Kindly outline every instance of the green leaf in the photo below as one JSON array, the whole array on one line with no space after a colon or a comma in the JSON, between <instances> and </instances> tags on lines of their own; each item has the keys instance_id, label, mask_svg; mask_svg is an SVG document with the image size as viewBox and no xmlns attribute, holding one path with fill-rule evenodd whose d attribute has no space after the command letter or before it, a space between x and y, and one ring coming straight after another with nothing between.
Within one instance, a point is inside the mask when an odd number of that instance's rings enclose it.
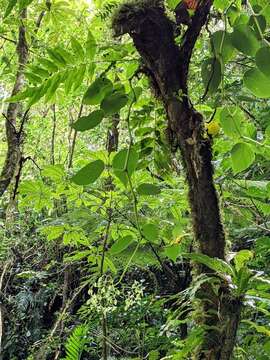
<instances>
[{"instance_id":1,"label":"green leaf","mask_svg":"<svg viewBox=\"0 0 270 360\"><path fill-rule=\"evenodd\" d=\"M244 75L243 81L245 86L251 91L254 96L261 98L270 98L270 76L268 77L263 74L263 73L256 68L255 68L248 70Z\"/></svg>"},{"instance_id":2,"label":"green leaf","mask_svg":"<svg viewBox=\"0 0 270 360\"><path fill-rule=\"evenodd\" d=\"M47 70L52 73L58 71L59 68L58 67L55 63L47 59L41 58L39 58L38 61L38 63L42 66Z\"/></svg>"},{"instance_id":3,"label":"green leaf","mask_svg":"<svg viewBox=\"0 0 270 360\"><path fill-rule=\"evenodd\" d=\"M165 256L166 256L170 259L175 262L180 254L181 252L181 248L179 244L176 244L171 246L165 247L164 252Z\"/></svg>"},{"instance_id":4,"label":"green leaf","mask_svg":"<svg viewBox=\"0 0 270 360\"><path fill-rule=\"evenodd\" d=\"M249 24L253 29L254 30L256 35L259 40L261 39L261 33L262 35L265 31L266 27L266 20L264 16L262 15L251 15L249 20Z\"/></svg>"},{"instance_id":5,"label":"green leaf","mask_svg":"<svg viewBox=\"0 0 270 360\"><path fill-rule=\"evenodd\" d=\"M37 66L30 66L29 68L33 74L34 73L37 77L38 76L41 78L45 79L49 78L50 75L48 71L39 66L35 65Z\"/></svg>"},{"instance_id":6,"label":"green leaf","mask_svg":"<svg viewBox=\"0 0 270 360\"><path fill-rule=\"evenodd\" d=\"M51 100L60 84L62 81L63 77L61 73L56 73L56 74L52 76L49 80L50 80L50 84L46 92L45 97L45 101L48 102Z\"/></svg>"},{"instance_id":7,"label":"green leaf","mask_svg":"<svg viewBox=\"0 0 270 360\"><path fill-rule=\"evenodd\" d=\"M26 99L30 97L35 93L36 87L28 87L26 90L22 91L17 94L6 99L5 98L5 102L18 102Z\"/></svg>"},{"instance_id":8,"label":"green leaf","mask_svg":"<svg viewBox=\"0 0 270 360\"><path fill-rule=\"evenodd\" d=\"M85 93L83 99L83 103L89 105L93 105L100 104L103 99L106 95L107 94L111 92L113 88L112 82L106 78L101 77L103 78L97 78L89 87Z\"/></svg>"},{"instance_id":9,"label":"green leaf","mask_svg":"<svg viewBox=\"0 0 270 360\"><path fill-rule=\"evenodd\" d=\"M55 65L61 67L66 66L66 62L64 58L54 49L47 49L47 52L51 59Z\"/></svg>"},{"instance_id":10,"label":"green leaf","mask_svg":"<svg viewBox=\"0 0 270 360\"><path fill-rule=\"evenodd\" d=\"M270 4L269 4L265 6L264 6L263 10L261 12L262 16L263 14L265 18L269 25L270 23Z\"/></svg>"},{"instance_id":11,"label":"green leaf","mask_svg":"<svg viewBox=\"0 0 270 360\"><path fill-rule=\"evenodd\" d=\"M109 269L110 269L112 273L116 274L117 272L117 270L112 260L107 256L105 256L104 261L104 272L105 272Z\"/></svg>"},{"instance_id":12,"label":"green leaf","mask_svg":"<svg viewBox=\"0 0 270 360\"><path fill-rule=\"evenodd\" d=\"M124 236L126 237L121 238L114 243L108 252L112 255L120 253L128 247L134 240L134 238L130 235Z\"/></svg>"},{"instance_id":13,"label":"green leaf","mask_svg":"<svg viewBox=\"0 0 270 360\"><path fill-rule=\"evenodd\" d=\"M78 72L78 69L74 68L70 70L69 69L66 71L64 79L65 79L64 86L65 94L69 94L70 90L71 90L73 85L74 85L75 79L77 78L76 76Z\"/></svg>"},{"instance_id":14,"label":"green leaf","mask_svg":"<svg viewBox=\"0 0 270 360\"><path fill-rule=\"evenodd\" d=\"M257 51L256 56L256 64L260 71L266 76L270 77L270 60L269 62L270 56L270 46L266 46L268 47L263 47Z\"/></svg>"},{"instance_id":15,"label":"green leaf","mask_svg":"<svg viewBox=\"0 0 270 360\"><path fill-rule=\"evenodd\" d=\"M245 143L239 143L235 145L234 146L231 151L232 167L235 174L236 174L247 169L254 162L255 158L255 154L251 146Z\"/></svg>"},{"instance_id":16,"label":"green leaf","mask_svg":"<svg viewBox=\"0 0 270 360\"><path fill-rule=\"evenodd\" d=\"M231 4L231 6L227 9L226 14L230 24L232 27L235 24L241 15L241 14L238 7L233 4ZM232 3L232 1L229 2Z\"/></svg>"},{"instance_id":17,"label":"green leaf","mask_svg":"<svg viewBox=\"0 0 270 360\"><path fill-rule=\"evenodd\" d=\"M248 261L252 259L254 255L252 251L245 249L244 250L240 250L234 257L234 261L236 270L238 271L245 266Z\"/></svg>"},{"instance_id":18,"label":"green leaf","mask_svg":"<svg viewBox=\"0 0 270 360\"><path fill-rule=\"evenodd\" d=\"M207 91L207 94L211 95L215 93L217 90L221 82L222 78L222 66L220 60L217 58L209 58L203 62L202 67L201 73L204 86Z\"/></svg>"},{"instance_id":19,"label":"green leaf","mask_svg":"<svg viewBox=\"0 0 270 360\"><path fill-rule=\"evenodd\" d=\"M86 69L86 64L81 64L78 69L75 71L74 75L73 90L75 91L82 83L85 75Z\"/></svg>"},{"instance_id":20,"label":"green leaf","mask_svg":"<svg viewBox=\"0 0 270 360\"><path fill-rule=\"evenodd\" d=\"M33 1L34 0L19 0L19 11L23 10L25 8L30 5Z\"/></svg>"},{"instance_id":21,"label":"green leaf","mask_svg":"<svg viewBox=\"0 0 270 360\"><path fill-rule=\"evenodd\" d=\"M150 241L153 242L158 242L159 234L159 229L157 225L152 223L149 223L142 226L142 232L145 238Z\"/></svg>"},{"instance_id":22,"label":"green leaf","mask_svg":"<svg viewBox=\"0 0 270 360\"><path fill-rule=\"evenodd\" d=\"M245 54L245 55L254 56L259 48L260 48L260 43L257 38L255 33L249 26L245 25L238 25L234 30L232 34L231 35L231 40L234 47L239 51Z\"/></svg>"},{"instance_id":23,"label":"green leaf","mask_svg":"<svg viewBox=\"0 0 270 360\"><path fill-rule=\"evenodd\" d=\"M13 9L16 5L17 4L17 0L9 0L8 4L5 11L4 18L4 19L9 16L9 15Z\"/></svg>"},{"instance_id":24,"label":"green leaf","mask_svg":"<svg viewBox=\"0 0 270 360\"><path fill-rule=\"evenodd\" d=\"M101 103L101 107L105 112L106 114L111 115L118 113L121 109L122 108L127 104L128 100L128 96L121 92L116 92L112 94L109 94L105 97Z\"/></svg>"},{"instance_id":25,"label":"green leaf","mask_svg":"<svg viewBox=\"0 0 270 360\"><path fill-rule=\"evenodd\" d=\"M159 360L160 358L160 352L157 350L153 350L149 352L149 360Z\"/></svg>"},{"instance_id":26,"label":"green leaf","mask_svg":"<svg viewBox=\"0 0 270 360\"><path fill-rule=\"evenodd\" d=\"M24 74L26 79L30 82L28 83L37 84L42 82L42 79L38 76L33 73L29 72L25 72Z\"/></svg>"},{"instance_id":27,"label":"green leaf","mask_svg":"<svg viewBox=\"0 0 270 360\"><path fill-rule=\"evenodd\" d=\"M266 335L268 337L270 337L270 328L267 327L262 325L258 325L254 322L247 320L242 320L242 322L247 324L254 328L255 328L255 330L259 333Z\"/></svg>"},{"instance_id":28,"label":"green leaf","mask_svg":"<svg viewBox=\"0 0 270 360\"><path fill-rule=\"evenodd\" d=\"M257 200L254 200L254 203L261 213L265 216L269 216L270 214L270 204L268 203Z\"/></svg>"},{"instance_id":29,"label":"green leaf","mask_svg":"<svg viewBox=\"0 0 270 360\"><path fill-rule=\"evenodd\" d=\"M86 54L88 58L88 60L92 60L94 58L96 51L96 47L97 47L95 39L93 35L89 29L86 44Z\"/></svg>"},{"instance_id":30,"label":"green leaf","mask_svg":"<svg viewBox=\"0 0 270 360\"><path fill-rule=\"evenodd\" d=\"M42 170L42 176L47 177L53 180L53 181L57 181L62 180L65 175L65 173L63 165L46 165Z\"/></svg>"},{"instance_id":31,"label":"green leaf","mask_svg":"<svg viewBox=\"0 0 270 360\"><path fill-rule=\"evenodd\" d=\"M144 183L138 186L137 191L140 195L157 195L161 192L158 186L148 183Z\"/></svg>"},{"instance_id":32,"label":"green leaf","mask_svg":"<svg viewBox=\"0 0 270 360\"><path fill-rule=\"evenodd\" d=\"M72 181L78 185L87 185L93 183L99 178L103 171L105 167L105 166L102 160L97 160L95 161L90 163L77 172L71 179L71 181Z\"/></svg>"},{"instance_id":33,"label":"green leaf","mask_svg":"<svg viewBox=\"0 0 270 360\"><path fill-rule=\"evenodd\" d=\"M236 106L225 106L227 107L223 108L220 114L220 124L225 134L230 137L234 137L237 138L241 136L242 128L242 122L245 121L245 117L241 109Z\"/></svg>"},{"instance_id":34,"label":"green leaf","mask_svg":"<svg viewBox=\"0 0 270 360\"><path fill-rule=\"evenodd\" d=\"M72 333L67 340L65 344L66 358L65 356L64 360L80 360L81 358L82 353L85 348L87 343L87 339L88 327L85 325L79 325L74 329L73 329Z\"/></svg>"},{"instance_id":35,"label":"green leaf","mask_svg":"<svg viewBox=\"0 0 270 360\"><path fill-rule=\"evenodd\" d=\"M50 83L48 79L47 81L40 86L35 88L35 91L34 91L32 96L30 97L28 102L27 107L31 107L32 106L36 103L43 97L47 90L47 85L51 84Z\"/></svg>"},{"instance_id":36,"label":"green leaf","mask_svg":"<svg viewBox=\"0 0 270 360\"><path fill-rule=\"evenodd\" d=\"M101 122L104 117L104 111L102 110L96 110L86 116L80 117L72 126L75 130L79 131L83 131L82 132L87 130L92 129L101 123Z\"/></svg>"},{"instance_id":37,"label":"green leaf","mask_svg":"<svg viewBox=\"0 0 270 360\"><path fill-rule=\"evenodd\" d=\"M214 49L214 54L216 57L219 56L222 58L223 62L224 63L228 62L233 57L235 50L232 45L231 42L230 35L224 31L218 31L212 34L212 42Z\"/></svg>"},{"instance_id":38,"label":"green leaf","mask_svg":"<svg viewBox=\"0 0 270 360\"><path fill-rule=\"evenodd\" d=\"M118 152L114 157L112 163L113 169L115 174L125 186L126 186L128 182L128 178L126 172L125 173L126 170L130 177L132 174L136 169L138 163L139 155L134 147L131 147L129 152L128 149L123 149Z\"/></svg>"},{"instance_id":39,"label":"green leaf","mask_svg":"<svg viewBox=\"0 0 270 360\"><path fill-rule=\"evenodd\" d=\"M199 253L185 253L181 255L185 258L187 258L202 264L219 273L223 274L227 274L233 276L234 274L233 268L232 268L230 264L229 264L223 260L218 258L212 258L206 255Z\"/></svg>"},{"instance_id":40,"label":"green leaf","mask_svg":"<svg viewBox=\"0 0 270 360\"><path fill-rule=\"evenodd\" d=\"M84 49L83 48L79 42L75 37L71 37L71 44L75 57L77 57L82 60L84 59L85 55Z\"/></svg>"},{"instance_id":41,"label":"green leaf","mask_svg":"<svg viewBox=\"0 0 270 360\"><path fill-rule=\"evenodd\" d=\"M63 58L67 65L68 64L72 64L74 63L74 59L73 54L69 52L65 49L59 46L58 46L54 48L55 53Z\"/></svg>"},{"instance_id":42,"label":"green leaf","mask_svg":"<svg viewBox=\"0 0 270 360\"><path fill-rule=\"evenodd\" d=\"M214 7L218 10L224 11L224 10L228 8L231 2L230 0L214 0Z\"/></svg>"}]
</instances>

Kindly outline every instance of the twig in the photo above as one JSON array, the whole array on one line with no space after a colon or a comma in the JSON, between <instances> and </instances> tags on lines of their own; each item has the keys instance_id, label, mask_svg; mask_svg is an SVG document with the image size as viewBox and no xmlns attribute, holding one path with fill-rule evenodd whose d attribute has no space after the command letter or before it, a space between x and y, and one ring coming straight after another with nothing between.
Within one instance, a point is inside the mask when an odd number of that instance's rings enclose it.
<instances>
[{"instance_id":1,"label":"twig","mask_svg":"<svg viewBox=\"0 0 270 360\"><path fill-rule=\"evenodd\" d=\"M17 42L15 40L8 38L3 35L0 35L0 39L1 38L7 41L11 42L16 45L17 45Z\"/></svg>"},{"instance_id":2,"label":"twig","mask_svg":"<svg viewBox=\"0 0 270 360\"><path fill-rule=\"evenodd\" d=\"M51 164L54 165L55 163L55 142L56 124L56 108L55 104L52 105L53 117L53 124L51 140Z\"/></svg>"},{"instance_id":3,"label":"twig","mask_svg":"<svg viewBox=\"0 0 270 360\"><path fill-rule=\"evenodd\" d=\"M87 282L80 287L78 289L70 300L68 301L67 302L64 308L60 314L50 334L48 338L48 342L51 341L54 335L57 330L58 327L65 315L67 311L69 306L73 303L76 298L81 292L88 284Z\"/></svg>"},{"instance_id":4,"label":"twig","mask_svg":"<svg viewBox=\"0 0 270 360\"><path fill-rule=\"evenodd\" d=\"M30 110L30 108L28 108L25 112L23 116L22 121L20 125L20 127L17 133L18 134L18 138L20 139L23 131L24 125L28 118L28 114Z\"/></svg>"}]
</instances>

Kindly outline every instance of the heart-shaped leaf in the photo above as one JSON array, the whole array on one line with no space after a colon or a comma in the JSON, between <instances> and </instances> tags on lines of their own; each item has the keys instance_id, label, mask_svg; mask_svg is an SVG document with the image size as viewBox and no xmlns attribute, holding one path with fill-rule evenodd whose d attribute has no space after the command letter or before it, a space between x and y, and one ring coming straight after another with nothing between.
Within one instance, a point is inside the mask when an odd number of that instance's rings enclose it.
<instances>
[{"instance_id":1,"label":"heart-shaped leaf","mask_svg":"<svg viewBox=\"0 0 270 360\"><path fill-rule=\"evenodd\" d=\"M266 76L260 71L256 68L255 68L248 70L244 75L243 81L245 86L256 96L260 98L270 98L270 76Z\"/></svg>"},{"instance_id":2,"label":"heart-shaped leaf","mask_svg":"<svg viewBox=\"0 0 270 360\"><path fill-rule=\"evenodd\" d=\"M245 170L254 162L255 158L255 154L251 146L245 143L237 143L233 148L231 151L232 166L235 174Z\"/></svg>"},{"instance_id":3,"label":"heart-shaped leaf","mask_svg":"<svg viewBox=\"0 0 270 360\"><path fill-rule=\"evenodd\" d=\"M242 123L245 119L245 117L241 109L236 106L225 106L227 107L223 108L220 114L220 123L223 130L226 135L230 137L237 137L241 136L242 127Z\"/></svg>"},{"instance_id":4,"label":"heart-shaped leaf","mask_svg":"<svg viewBox=\"0 0 270 360\"><path fill-rule=\"evenodd\" d=\"M270 46L266 46L268 47L262 47L261 50L260 48L256 54L256 64L260 71L266 76L270 77Z\"/></svg>"}]
</instances>

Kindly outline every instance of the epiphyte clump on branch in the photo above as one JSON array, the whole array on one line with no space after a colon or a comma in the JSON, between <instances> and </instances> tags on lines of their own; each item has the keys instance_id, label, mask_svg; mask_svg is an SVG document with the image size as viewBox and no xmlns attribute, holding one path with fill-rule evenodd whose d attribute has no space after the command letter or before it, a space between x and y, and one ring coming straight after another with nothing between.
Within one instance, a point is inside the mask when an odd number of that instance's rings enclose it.
<instances>
[{"instance_id":1,"label":"epiphyte clump on branch","mask_svg":"<svg viewBox=\"0 0 270 360\"><path fill-rule=\"evenodd\" d=\"M149 11L149 8L153 10L158 9L163 12L165 12L164 4L162 0L137 0L123 3L115 13L112 20L112 26L115 37L120 36L129 33L135 32L139 30L141 23L145 18L145 12Z\"/></svg>"}]
</instances>

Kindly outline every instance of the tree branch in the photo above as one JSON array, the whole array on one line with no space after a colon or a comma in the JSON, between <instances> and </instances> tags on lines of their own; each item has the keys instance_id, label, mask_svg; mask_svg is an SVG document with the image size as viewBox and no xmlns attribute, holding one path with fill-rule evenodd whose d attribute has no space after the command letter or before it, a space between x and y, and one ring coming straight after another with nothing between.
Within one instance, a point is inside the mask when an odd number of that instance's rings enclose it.
<instances>
[{"instance_id":1,"label":"tree branch","mask_svg":"<svg viewBox=\"0 0 270 360\"><path fill-rule=\"evenodd\" d=\"M189 67L192 54L194 47L203 27L207 20L212 4L212 0L201 0L194 15L192 17L192 21L185 34L180 49L182 63L181 64L181 73L184 79L183 80L184 84L188 83L187 82Z\"/></svg>"}]
</instances>

